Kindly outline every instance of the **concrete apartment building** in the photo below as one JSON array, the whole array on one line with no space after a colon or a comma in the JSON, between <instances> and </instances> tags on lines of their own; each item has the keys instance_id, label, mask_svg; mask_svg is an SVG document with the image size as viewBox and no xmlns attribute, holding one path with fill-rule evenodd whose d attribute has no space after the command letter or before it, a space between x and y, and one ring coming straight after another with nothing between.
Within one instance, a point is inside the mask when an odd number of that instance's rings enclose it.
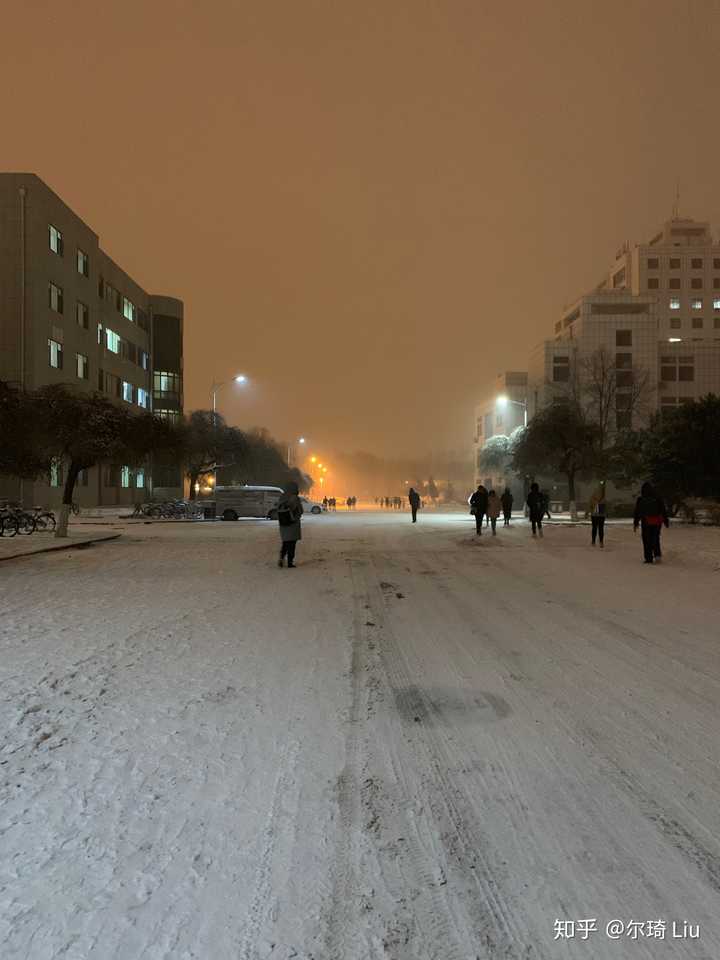
<instances>
[{"instance_id":1,"label":"concrete apartment building","mask_svg":"<svg viewBox=\"0 0 720 960\"><path fill-rule=\"evenodd\" d=\"M720 243L714 240L708 223L675 217L665 223L650 241L632 247L625 243L597 287L566 308L554 326L554 336L538 345L529 357L525 388L514 388L513 398L526 401L529 418L566 389L574 366L602 347L614 365L617 390L612 428L640 427L653 412L674 407L712 392L720 395ZM475 466L478 480L486 481L477 471L478 453L486 439L494 433L510 432L502 422L490 430L493 421L492 398L502 392L511 395L511 387L498 381L485 402L476 408ZM645 402L634 406L632 399L635 383L633 371L640 371L647 382Z\"/></svg>"},{"instance_id":2,"label":"concrete apartment building","mask_svg":"<svg viewBox=\"0 0 720 960\"><path fill-rule=\"evenodd\" d=\"M183 303L175 298L149 294L101 249L98 235L34 174L0 172L0 379L29 390L48 384L68 384L77 390L101 392L121 404L170 418L183 416ZM121 464L106 464L82 473L75 497L81 506L129 504L150 496L181 496L182 480L178 467L156 464L137 469ZM60 503L62 492L62 465L56 465L49 481L21 482L11 478L0 478L0 496L53 507Z\"/></svg>"}]
</instances>

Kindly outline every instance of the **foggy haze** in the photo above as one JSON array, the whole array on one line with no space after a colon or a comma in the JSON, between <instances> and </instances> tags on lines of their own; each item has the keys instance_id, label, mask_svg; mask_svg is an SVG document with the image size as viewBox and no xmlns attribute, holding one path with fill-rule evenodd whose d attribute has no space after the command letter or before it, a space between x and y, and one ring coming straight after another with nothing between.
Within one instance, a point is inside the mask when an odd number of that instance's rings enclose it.
<instances>
[{"instance_id":1,"label":"foggy haze","mask_svg":"<svg viewBox=\"0 0 720 960\"><path fill-rule=\"evenodd\" d=\"M185 409L210 406L210 383L244 372L252 380L247 387L225 386L218 395L218 409L237 426L265 425L280 439L306 435L317 449L406 457L471 446L474 402L502 369L524 369L531 346L549 336L562 306L598 281L623 240L644 241L670 214L679 177L681 214L719 223L716 51L720 42L720 7L717 3L635 2L594 3L368 2L103 2L57 6L31 1L3 9L5 43L0 73L3 169L36 172L99 233L103 248L150 291L177 296L185 301Z\"/></svg>"}]
</instances>

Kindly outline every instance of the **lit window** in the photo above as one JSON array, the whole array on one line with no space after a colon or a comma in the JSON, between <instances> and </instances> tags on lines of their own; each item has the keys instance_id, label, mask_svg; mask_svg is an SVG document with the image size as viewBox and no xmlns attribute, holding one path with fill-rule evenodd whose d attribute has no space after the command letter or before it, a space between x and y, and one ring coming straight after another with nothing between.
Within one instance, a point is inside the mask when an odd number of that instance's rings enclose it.
<instances>
[{"instance_id":1,"label":"lit window","mask_svg":"<svg viewBox=\"0 0 720 960\"><path fill-rule=\"evenodd\" d=\"M63 256L63 242L62 233L57 228L52 225L49 225L49 246L52 251L60 256Z\"/></svg>"},{"instance_id":2,"label":"lit window","mask_svg":"<svg viewBox=\"0 0 720 960\"><path fill-rule=\"evenodd\" d=\"M122 488L129 488L130 484L130 470L129 466L121 466L120 477L121 482L120 484Z\"/></svg>"},{"instance_id":3,"label":"lit window","mask_svg":"<svg viewBox=\"0 0 720 960\"><path fill-rule=\"evenodd\" d=\"M147 409L149 405L149 395L147 391L142 388L138 388L137 395L137 404L142 407Z\"/></svg>"},{"instance_id":4,"label":"lit window","mask_svg":"<svg viewBox=\"0 0 720 960\"><path fill-rule=\"evenodd\" d=\"M122 397L126 402L133 403L133 386L130 382L122 381Z\"/></svg>"},{"instance_id":5,"label":"lit window","mask_svg":"<svg viewBox=\"0 0 720 960\"><path fill-rule=\"evenodd\" d=\"M89 367L88 356L78 353L76 356L76 370L78 379L89 380Z\"/></svg>"},{"instance_id":6,"label":"lit window","mask_svg":"<svg viewBox=\"0 0 720 960\"><path fill-rule=\"evenodd\" d=\"M97 326L97 341L99 345L102 344L103 333L103 329L102 324L98 323Z\"/></svg>"},{"instance_id":7,"label":"lit window","mask_svg":"<svg viewBox=\"0 0 720 960\"><path fill-rule=\"evenodd\" d=\"M680 310L680 298L670 298L669 305L669 310Z\"/></svg>"},{"instance_id":8,"label":"lit window","mask_svg":"<svg viewBox=\"0 0 720 960\"><path fill-rule=\"evenodd\" d=\"M691 300L691 309L696 310L701 310L703 303L702 299L696 298Z\"/></svg>"},{"instance_id":9,"label":"lit window","mask_svg":"<svg viewBox=\"0 0 720 960\"><path fill-rule=\"evenodd\" d=\"M135 480L135 485L137 489L141 489L145 487L144 469L140 469L136 471Z\"/></svg>"},{"instance_id":10,"label":"lit window","mask_svg":"<svg viewBox=\"0 0 720 960\"><path fill-rule=\"evenodd\" d=\"M123 297L123 313L124 317L134 323L136 319L136 309L134 304L127 297Z\"/></svg>"},{"instance_id":11,"label":"lit window","mask_svg":"<svg viewBox=\"0 0 720 960\"><path fill-rule=\"evenodd\" d=\"M87 330L89 327L89 310L88 306L80 301L77 301L76 306L76 319L78 326L79 326Z\"/></svg>"},{"instance_id":12,"label":"lit window","mask_svg":"<svg viewBox=\"0 0 720 960\"><path fill-rule=\"evenodd\" d=\"M49 366L56 369L63 369L63 351L62 344L52 339L48 339L49 359Z\"/></svg>"},{"instance_id":13,"label":"lit window","mask_svg":"<svg viewBox=\"0 0 720 960\"><path fill-rule=\"evenodd\" d=\"M106 346L108 350L118 355L120 351L120 343L121 339L118 334L109 328L105 328L106 342Z\"/></svg>"},{"instance_id":14,"label":"lit window","mask_svg":"<svg viewBox=\"0 0 720 960\"><path fill-rule=\"evenodd\" d=\"M144 370L149 370L149 354L145 351L139 348L138 351L138 365Z\"/></svg>"},{"instance_id":15,"label":"lit window","mask_svg":"<svg viewBox=\"0 0 720 960\"><path fill-rule=\"evenodd\" d=\"M716 310L720 310L720 298L717 298L713 299L713 309Z\"/></svg>"},{"instance_id":16,"label":"lit window","mask_svg":"<svg viewBox=\"0 0 720 960\"><path fill-rule=\"evenodd\" d=\"M61 486L63 481L62 470L61 464L55 459L53 459L50 464L49 485L56 488Z\"/></svg>"},{"instance_id":17,"label":"lit window","mask_svg":"<svg viewBox=\"0 0 720 960\"><path fill-rule=\"evenodd\" d=\"M77 251L77 272L85 277L89 277L89 257L85 252L78 248Z\"/></svg>"},{"instance_id":18,"label":"lit window","mask_svg":"<svg viewBox=\"0 0 720 960\"><path fill-rule=\"evenodd\" d=\"M49 308L61 315L63 312L63 290L58 286L51 282L50 282L48 287L49 297Z\"/></svg>"}]
</instances>

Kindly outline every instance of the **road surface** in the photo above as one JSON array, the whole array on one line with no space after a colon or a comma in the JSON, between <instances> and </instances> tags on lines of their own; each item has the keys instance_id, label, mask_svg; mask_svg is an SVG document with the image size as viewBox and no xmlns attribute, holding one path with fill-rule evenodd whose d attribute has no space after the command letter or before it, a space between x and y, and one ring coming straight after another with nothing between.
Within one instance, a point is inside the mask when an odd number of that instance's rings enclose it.
<instances>
[{"instance_id":1,"label":"road surface","mask_svg":"<svg viewBox=\"0 0 720 960\"><path fill-rule=\"evenodd\" d=\"M533 541L524 522L479 541L469 515L424 512L415 526L406 514L360 512L307 518L295 571L276 567L277 529L267 522L128 525L120 541L2 564L0 631L0 957L36 960L191 960L472 960L476 958L715 959L720 956L720 659L719 652L720 530L675 528L665 534L665 563L649 569L629 526L608 528L606 550L590 549L588 527L547 526L544 539Z\"/></svg>"}]
</instances>

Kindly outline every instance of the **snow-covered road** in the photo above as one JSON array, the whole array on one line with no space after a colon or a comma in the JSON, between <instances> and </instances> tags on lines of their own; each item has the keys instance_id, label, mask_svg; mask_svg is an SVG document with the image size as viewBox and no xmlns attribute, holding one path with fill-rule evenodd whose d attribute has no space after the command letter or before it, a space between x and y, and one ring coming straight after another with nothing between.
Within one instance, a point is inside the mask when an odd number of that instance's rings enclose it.
<instances>
[{"instance_id":1,"label":"snow-covered road","mask_svg":"<svg viewBox=\"0 0 720 960\"><path fill-rule=\"evenodd\" d=\"M587 527L549 526L544 539L532 542L524 522L478 542L469 515L424 513L415 527L406 515L359 512L307 518L295 571L275 567L277 530L268 523L133 525L112 543L3 563L0 574L0 956L4 960L191 960L453 960L581 957L591 959L720 958L720 530L677 528L665 533L666 561L650 570L629 527L610 527L605 551L589 549ZM614 919L626 926L614 941L605 928ZM682 937L683 923L699 925L699 938ZM592 919L598 931L577 927L555 925Z\"/></svg>"}]
</instances>

